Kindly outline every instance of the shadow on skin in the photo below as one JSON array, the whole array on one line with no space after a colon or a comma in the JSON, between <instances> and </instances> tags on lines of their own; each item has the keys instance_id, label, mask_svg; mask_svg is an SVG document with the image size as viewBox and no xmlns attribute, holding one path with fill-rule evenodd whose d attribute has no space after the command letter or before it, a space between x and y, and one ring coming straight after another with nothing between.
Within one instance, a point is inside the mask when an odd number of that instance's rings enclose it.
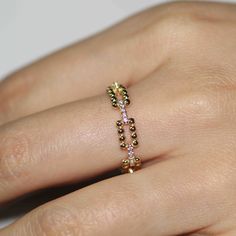
<instances>
[{"instance_id":1,"label":"shadow on skin","mask_svg":"<svg viewBox=\"0 0 236 236\"><path fill-rule=\"evenodd\" d=\"M45 203L55 199L72 192L87 186L103 180L109 178L116 176L120 174L119 170L114 170L110 172L103 174L95 178L92 178L86 181L80 183L67 186L49 188L51 189L42 190L29 194L17 199L16 201L8 203L5 205L0 207L0 222L15 219L23 215L37 207Z\"/></svg>"}]
</instances>

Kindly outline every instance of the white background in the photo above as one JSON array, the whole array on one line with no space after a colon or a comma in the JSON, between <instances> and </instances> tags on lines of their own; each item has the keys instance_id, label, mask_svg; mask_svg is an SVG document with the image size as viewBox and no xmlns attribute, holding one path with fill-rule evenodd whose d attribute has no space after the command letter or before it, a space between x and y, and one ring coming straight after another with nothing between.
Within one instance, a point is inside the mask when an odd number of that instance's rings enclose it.
<instances>
[{"instance_id":1,"label":"white background","mask_svg":"<svg viewBox=\"0 0 236 236\"><path fill-rule=\"evenodd\" d=\"M160 2L161 1L155 0L69 0L0 0L0 78L6 74L37 58L63 46L69 44L100 30L139 10Z\"/></svg>"},{"instance_id":2,"label":"white background","mask_svg":"<svg viewBox=\"0 0 236 236\"><path fill-rule=\"evenodd\" d=\"M0 0L0 78L11 72L32 61L57 49L79 40L107 27L133 13L150 6L165 1L151 0L61 0ZM0 228L8 224L14 220L17 215L24 213L24 207L28 208L22 204L20 212L16 204L16 209L2 210L0 207ZM25 205L31 205L35 203L26 202Z\"/></svg>"}]
</instances>

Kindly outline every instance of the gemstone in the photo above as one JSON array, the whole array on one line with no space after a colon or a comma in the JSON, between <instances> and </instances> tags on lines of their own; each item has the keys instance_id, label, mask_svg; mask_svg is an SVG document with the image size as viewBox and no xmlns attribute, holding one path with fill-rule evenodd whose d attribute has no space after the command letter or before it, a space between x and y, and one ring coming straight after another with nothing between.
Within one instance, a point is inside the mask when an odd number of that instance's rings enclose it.
<instances>
[{"instance_id":1,"label":"gemstone","mask_svg":"<svg viewBox=\"0 0 236 236\"><path fill-rule=\"evenodd\" d=\"M120 145L121 148L126 148L126 144L123 142L121 142Z\"/></svg>"},{"instance_id":2,"label":"gemstone","mask_svg":"<svg viewBox=\"0 0 236 236\"><path fill-rule=\"evenodd\" d=\"M122 117L123 122L126 124L128 124L129 121L126 109L125 110L125 106L123 100L119 100L118 103L118 105L120 109Z\"/></svg>"},{"instance_id":3,"label":"gemstone","mask_svg":"<svg viewBox=\"0 0 236 236\"><path fill-rule=\"evenodd\" d=\"M123 95L128 95L127 89L126 91L125 88L122 92Z\"/></svg>"},{"instance_id":4,"label":"gemstone","mask_svg":"<svg viewBox=\"0 0 236 236\"><path fill-rule=\"evenodd\" d=\"M123 100L118 100L119 107L121 108L121 109L125 107Z\"/></svg>"},{"instance_id":5,"label":"gemstone","mask_svg":"<svg viewBox=\"0 0 236 236\"><path fill-rule=\"evenodd\" d=\"M128 119L127 115L122 115L123 121L125 124L128 124Z\"/></svg>"},{"instance_id":6,"label":"gemstone","mask_svg":"<svg viewBox=\"0 0 236 236\"><path fill-rule=\"evenodd\" d=\"M130 144L129 144L127 149L128 151L128 155L129 159L133 159L134 157L134 150L132 145Z\"/></svg>"}]
</instances>

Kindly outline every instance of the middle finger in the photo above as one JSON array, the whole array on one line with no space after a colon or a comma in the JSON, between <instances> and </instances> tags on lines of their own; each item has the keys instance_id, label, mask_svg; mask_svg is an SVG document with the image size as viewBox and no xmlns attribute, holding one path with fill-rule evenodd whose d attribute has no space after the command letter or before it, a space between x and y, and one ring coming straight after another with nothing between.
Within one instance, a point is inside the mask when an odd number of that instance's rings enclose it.
<instances>
[{"instance_id":1,"label":"middle finger","mask_svg":"<svg viewBox=\"0 0 236 236\"><path fill-rule=\"evenodd\" d=\"M83 100L65 105L42 112L5 125L0 130L0 202L10 199L27 192L57 184L81 180L115 168L119 167L123 158L125 158L126 153L120 151L115 121L121 118L119 112L112 109L109 99L107 95L103 95ZM144 161L166 153L170 151L176 140L176 135L173 135L175 130L170 130L170 124L172 118L168 118L168 107L163 103L161 98L149 107L148 104L153 101L153 94L147 97L142 88L149 85L149 81L147 80L137 84L129 89L129 93L131 100L131 105L127 107L128 117L134 117L136 121L138 138L141 148L137 148L137 153ZM150 111L153 106L158 107L158 111L153 111L150 115ZM155 86L151 83L149 86Z\"/></svg>"}]
</instances>

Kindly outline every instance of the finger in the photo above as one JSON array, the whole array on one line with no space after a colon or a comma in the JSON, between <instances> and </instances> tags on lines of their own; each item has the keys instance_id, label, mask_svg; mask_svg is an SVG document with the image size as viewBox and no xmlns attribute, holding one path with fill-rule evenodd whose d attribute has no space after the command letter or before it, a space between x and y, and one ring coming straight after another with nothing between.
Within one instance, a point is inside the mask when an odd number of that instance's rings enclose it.
<instances>
[{"instance_id":1,"label":"finger","mask_svg":"<svg viewBox=\"0 0 236 236\"><path fill-rule=\"evenodd\" d=\"M120 150L117 132L115 125L116 120L120 119L120 115L118 111L112 109L109 99L107 95L101 95L65 105L36 114L6 125L0 128L0 202L14 198L19 195L38 189L54 185L77 181L120 167L121 161L127 154ZM137 131L140 148L137 149L137 153L144 161L149 160L158 156L166 155L174 149L177 140L172 122L168 111L170 107L163 103L163 97L153 105L153 95L156 91L151 91L147 98L146 90L160 86L147 80L128 89L132 103L127 109L130 117L134 117L136 121ZM177 123L175 129L179 129ZM167 93L160 93L161 96ZM149 89L144 87L149 85ZM153 108L158 107L158 111Z\"/></svg>"},{"instance_id":2,"label":"finger","mask_svg":"<svg viewBox=\"0 0 236 236\"><path fill-rule=\"evenodd\" d=\"M163 61L169 49L165 44L161 44L162 38L161 34L155 38L155 44L154 46L152 33L145 29L153 27L151 23L158 15L158 8L156 8L137 15L102 33L62 50L35 63L12 75L0 84L0 124L30 114L61 104L97 95L103 93L104 86L118 79L121 83L130 85L144 77L160 65Z\"/></svg>"},{"instance_id":3,"label":"finger","mask_svg":"<svg viewBox=\"0 0 236 236\"><path fill-rule=\"evenodd\" d=\"M200 169L199 164L202 160L185 157L180 157L161 162L152 166L136 172L132 175L124 175L106 180L90 186L56 200L37 209L27 215L11 226L1 231L5 236L18 234L23 236L38 235L96 235L100 236L113 235L135 235L139 236L148 235L152 236L177 235L194 231L201 231L207 233L208 228L213 230L215 222L221 222L219 216L223 212L227 212L223 208L225 201L224 194L219 183L215 181L215 176L210 174L212 170L208 165ZM208 210L214 208L214 212Z\"/></svg>"},{"instance_id":4,"label":"finger","mask_svg":"<svg viewBox=\"0 0 236 236\"><path fill-rule=\"evenodd\" d=\"M120 150L115 122L120 118L119 112L113 110L107 95L101 95L65 105L42 112L8 124L0 128L0 203L31 191L55 185L79 181L120 167L121 161L127 154ZM140 145L136 152L145 162L157 157L167 158L184 145L191 147L195 143L200 141L196 139L192 142L192 137L199 137L199 130L204 129L205 133L212 127L215 113L211 107L212 103L194 92L194 88L198 89L195 79L185 82L186 74L181 73L181 68L166 65L145 80L141 81L128 89L131 100L131 104L128 108L129 117L135 117L138 137ZM189 92L191 81L195 84Z\"/></svg>"}]
</instances>

